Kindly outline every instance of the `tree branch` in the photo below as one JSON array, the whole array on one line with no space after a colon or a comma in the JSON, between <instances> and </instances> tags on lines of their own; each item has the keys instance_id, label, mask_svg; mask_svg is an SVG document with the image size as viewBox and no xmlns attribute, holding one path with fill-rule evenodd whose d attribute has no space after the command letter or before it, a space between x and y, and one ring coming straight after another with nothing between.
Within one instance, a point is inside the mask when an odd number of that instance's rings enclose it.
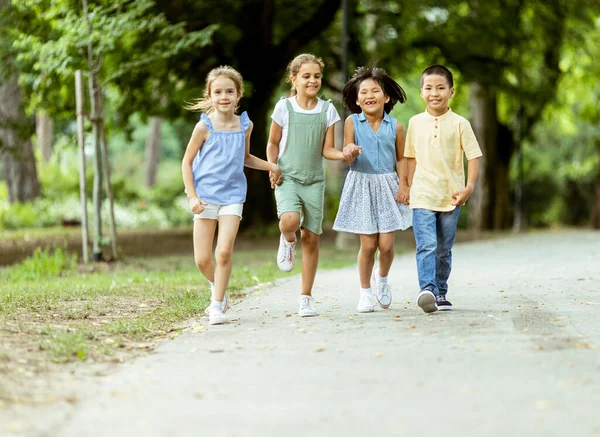
<instances>
[{"instance_id":1,"label":"tree branch","mask_svg":"<svg viewBox=\"0 0 600 437\"><path fill-rule=\"evenodd\" d=\"M306 21L283 38L279 45L277 52L277 56L281 59L290 59L297 55L298 50L308 42L317 37L332 21L340 6L340 0L324 0L320 7L316 9L312 16Z\"/></svg>"}]
</instances>

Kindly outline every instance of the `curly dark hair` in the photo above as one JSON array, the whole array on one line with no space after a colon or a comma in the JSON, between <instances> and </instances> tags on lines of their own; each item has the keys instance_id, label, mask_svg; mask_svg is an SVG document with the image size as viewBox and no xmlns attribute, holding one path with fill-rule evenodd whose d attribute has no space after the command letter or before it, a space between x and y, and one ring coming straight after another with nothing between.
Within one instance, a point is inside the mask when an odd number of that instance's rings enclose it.
<instances>
[{"instance_id":1,"label":"curly dark hair","mask_svg":"<svg viewBox=\"0 0 600 437\"><path fill-rule=\"evenodd\" d=\"M375 81L381 88L384 94L390 98L388 102L384 105L384 112L389 113L397 102L404 103L407 98L405 93L401 86L390 77L384 69L372 66L366 67L359 67L351 78L344 87L342 94L342 103L353 113L359 113L362 111L357 103L358 92L360 85L364 80L371 79Z\"/></svg>"}]
</instances>

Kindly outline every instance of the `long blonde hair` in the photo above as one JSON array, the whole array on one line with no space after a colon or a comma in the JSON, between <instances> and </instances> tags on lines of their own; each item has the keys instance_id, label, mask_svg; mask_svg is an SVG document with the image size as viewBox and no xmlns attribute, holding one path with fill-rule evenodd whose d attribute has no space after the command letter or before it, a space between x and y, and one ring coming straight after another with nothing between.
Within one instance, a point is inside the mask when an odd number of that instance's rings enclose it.
<instances>
[{"instance_id":1,"label":"long blonde hair","mask_svg":"<svg viewBox=\"0 0 600 437\"><path fill-rule=\"evenodd\" d=\"M285 82L291 83L290 95L293 96L297 94L297 90L291 80L291 77L297 75L302 65L309 63L313 63L318 64L322 72L324 67L324 63L322 59L312 54L305 54L307 53L296 56L288 65L287 70L288 74Z\"/></svg>"},{"instance_id":2,"label":"long blonde hair","mask_svg":"<svg viewBox=\"0 0 600 437\"><path fill-rule=\"evenodd\" d=\"M213 69L209 72L206 78L205 85L202 98L198 99L194 103L189 103L183 107L191 111L200 111L209 114L213 112L214 108L210 96L210 89L212 84L218 77L223 76L231 79L234 83L240 98L242 97L244 92L243 79L240 73L229 65L224 65ZM235 110L238 110L238 104L236 104Z\"/></svg>"}]
</instances>

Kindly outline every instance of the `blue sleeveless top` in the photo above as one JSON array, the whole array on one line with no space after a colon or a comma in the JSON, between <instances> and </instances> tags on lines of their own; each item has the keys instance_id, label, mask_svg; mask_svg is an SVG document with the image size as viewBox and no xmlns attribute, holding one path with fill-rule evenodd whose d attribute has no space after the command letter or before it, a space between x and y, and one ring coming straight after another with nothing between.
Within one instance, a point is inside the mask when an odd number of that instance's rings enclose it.
<instances>
[{"instance_id":1,"label":"blue sleeveless top","mask_svg":"<svg viewBox=\"0 0 600 437\"><path fill-rule=\"evenodd\" d=\"M245 135L251 121L245 111L240 116L241 130L234 132L219 132L214 130L211 121L207 115L202 114L200 118L208 127L210 134L208 138L201 147L192 164L194 184L198 197L207 203L225 205L244 203L247 191L247 181L244 173L245 147Z\"/></svg>"},{"instance_id":2,"label":"blue sleeveless top","mask_svg":"<svg viewBox=\"0 0 600 437\"><path fill-rule=\"evenodd\" d=\"M362 112L359 114L352 114L352 119L354 127L355 144L362 147L362 153L354 161L351 165L351 169L358 172L374 174L383 174L395 172L396 164L396 130L397 120L384 112L384 117L382 123L375 134L364 114Z\"/></svg>"}]
</instances>

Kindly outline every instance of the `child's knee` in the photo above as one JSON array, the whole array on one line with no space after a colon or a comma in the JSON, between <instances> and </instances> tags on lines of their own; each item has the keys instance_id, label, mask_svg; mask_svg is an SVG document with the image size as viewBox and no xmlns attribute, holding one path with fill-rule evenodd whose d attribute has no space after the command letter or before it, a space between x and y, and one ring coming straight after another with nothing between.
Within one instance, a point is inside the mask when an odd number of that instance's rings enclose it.
<instances>
[{"instance_id":1,"label":"child's knee","mask_svg":"<svg viewBox=\"0 0 600 437\"><path fill-rule=\"evenodd\" d=\"M305 230L307 229L302 229L301 234L301 238L302 248L306 247L311 248L317 247L319 242L319 235L312 232Z\"/></svg>"},{"instance_id":2,"label":"child's knee","mask_svg":"<svg viewBox=\"0 0 600 437\"><path fill-rule=\"evenodd\" d=\"M225 265L230 263L232 259L232 249L228 248L221 248L217 247L215 251L215 255L216 263L219 265Z\"/></svg>"},{"instance_id":3,"label":"child's knee","mask_svg":"<svg viewBox=\"0 0 600 437\"><path fill-rule=\"evenodd\" d=\"M377 244L374 242L362 242L360 248L360 250L361 254L369 257L373 257L374 256L377 249Z\"/></svg>"},{"instance_id":4,"label":"child's knee","mask_svg":"<svg viewBox=\"0 0 600 437\"><path fill-rule=\"evenodd\" d=\"M394 246L393 242L389 243L382 243L380 240L378 248L380 253L380 254L386 256L390 256L394 254Z\"/></svg>"},{"instance_id":5,"label":"child's knee","mask_svg":"<svg viewBox=\"0 0 600 437\"><path fill-rule=\"evenodd\" d=\"M283 213L280 218L280 230L283 232L294 232L298 229L300 220L299 214L295 213Z\"/></svg>"},{"instance_id":6,"label":"child's knee","mask_svg":"<svg viewBox=\"0 0 600 437\"><path fill-rule=\"evenodd\" d=\"M203 270L210 268L211 264L212 264L212 260L211 256L198 256L196 257L195 258L195 263L198 269L202 271Z\"/></svg>"}]
</instances>

